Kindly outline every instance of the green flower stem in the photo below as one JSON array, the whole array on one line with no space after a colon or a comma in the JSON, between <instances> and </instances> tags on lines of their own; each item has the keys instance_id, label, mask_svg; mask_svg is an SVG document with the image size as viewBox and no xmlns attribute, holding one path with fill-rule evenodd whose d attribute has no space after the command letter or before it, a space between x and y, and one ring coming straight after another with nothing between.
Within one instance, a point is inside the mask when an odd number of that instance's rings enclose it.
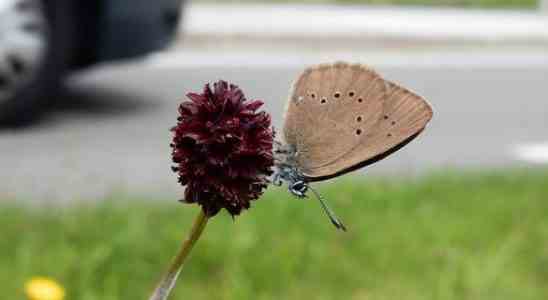
<instances>
[{"instance_id":1,"label":"green flower stem","mask_svg":"<svg viewBox=\"0 0 548 300\"><path fill-rule=\"evenodd\" d=\"M167 272L161 280L148 300L164 300L168 298L171 290L174 286L185 261L194 245L201 235L207 223L208 219L202 209L195 220L189 236L184 240L178 253L173 260Z\"/></svg>"}]
</instances>

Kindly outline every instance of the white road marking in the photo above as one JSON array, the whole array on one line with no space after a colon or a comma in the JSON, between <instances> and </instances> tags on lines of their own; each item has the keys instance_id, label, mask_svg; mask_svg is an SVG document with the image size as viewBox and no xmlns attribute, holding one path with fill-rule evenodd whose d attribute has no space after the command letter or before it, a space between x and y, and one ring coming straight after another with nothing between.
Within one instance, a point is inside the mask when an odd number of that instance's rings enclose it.
<instances>
[{"instance_id":1,"label":"white road marking","mask_svg":"<svg viewBox=\"0 0 548 300\"><path fill-rule=\"evenodd\" d=\"M542 164L548 164L548 141L543 143L531 144L527 144L515 146L512 152L517 159L527 162L531 163Z\"/></svg>"}]
</instances>

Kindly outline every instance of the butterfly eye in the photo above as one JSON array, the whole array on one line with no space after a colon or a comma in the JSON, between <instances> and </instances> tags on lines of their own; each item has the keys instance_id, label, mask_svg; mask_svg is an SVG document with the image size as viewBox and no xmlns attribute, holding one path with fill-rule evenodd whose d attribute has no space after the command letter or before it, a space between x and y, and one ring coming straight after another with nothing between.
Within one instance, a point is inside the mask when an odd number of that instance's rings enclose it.
<instances>
[{"instance_id":1,"label":"butterfly eye","mask_svg":"<svg viewBox=\"0 0 548 300\"><path fill-rule=\"evenodd\" d=\"M348 94L349 97L353 97L355 95L354 91L350 91Z\"/></svg>"},{"instance_id":2,"label":"butterfly eye","mask_svg":"<svg viewBox=\"0 0 548 300\"><path fill-rule=\"evenodd\" d=\"M335 92L334 95L335 98L339 98L341 96L340 92Z\"/></svg>"},{"instance_id":3,"label":"butterfly eye","mask_svg":"<svg viewBox=\"0 0 548 300\"><path fill-rule=\"evenodd\" d=\"M327 98L326 97L322 97L321 101L319 101L323 104L325 104L327 102Z\"/></svg>"}]
</instances>

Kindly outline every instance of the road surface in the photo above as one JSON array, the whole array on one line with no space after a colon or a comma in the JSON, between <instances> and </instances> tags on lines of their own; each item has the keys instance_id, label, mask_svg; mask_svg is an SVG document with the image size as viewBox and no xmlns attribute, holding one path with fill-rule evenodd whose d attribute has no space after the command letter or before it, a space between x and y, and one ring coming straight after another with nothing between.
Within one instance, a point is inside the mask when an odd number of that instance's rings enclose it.
<instances>
[{"instance_id":1,"label":"road surface","mask_svg":"<svg viewBox=\"0 0 548 300\"><path fill-rule=\"evenodd\" d=\"M313 55L296 56L291 54L285 56L264 54L216 56L205 53L179 53L175 55L168 53L139 62L103 67L73 77L68 84L68 89L57 106L42 121L27 128L0 130L0 199L46 203L57 201L91 200L118 193L126 193L147 196L177 196L182 193L170 168L170 127L175 124L178 105L187 91L199 91L205 82L225 79L240 85L249 98L259 98L266 101L266 109L272 113L276 129L280 129L282 111L290 83L302 65L317 60ZM398 175L419 174L434 169L500 167L523 165L518 158L519 145L548 141L548 56L537 53L491 55L487 53L462 55L453 53L426 54L418 52L411 55L376 53L356 55L343 53L339 57L371 62L386 77L413 89L429 100L435 109L433 120L423 135L402 150L364 171L370 174Z\"/></svg>"}]
</instances>

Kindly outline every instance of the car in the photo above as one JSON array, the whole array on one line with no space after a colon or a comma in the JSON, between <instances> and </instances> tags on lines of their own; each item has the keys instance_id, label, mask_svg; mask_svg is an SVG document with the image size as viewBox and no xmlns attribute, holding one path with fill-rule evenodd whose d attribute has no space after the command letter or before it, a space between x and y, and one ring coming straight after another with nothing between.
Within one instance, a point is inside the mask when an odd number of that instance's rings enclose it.
<instances>
[{"instance_id":1,"label":"car","mask_svg":"<svg viewBox=\"0 0 548 300\"><path fill-rule=\"evenodd\" d=\"M74 70L85 68L101 62L138 57L166 47L176 36L181 14L182 0L103 0L87 1L65 0L0 0L0 123L10 124L23 123L35 118L59 86L65 76Z\"/></svg>"}]
</instances>

